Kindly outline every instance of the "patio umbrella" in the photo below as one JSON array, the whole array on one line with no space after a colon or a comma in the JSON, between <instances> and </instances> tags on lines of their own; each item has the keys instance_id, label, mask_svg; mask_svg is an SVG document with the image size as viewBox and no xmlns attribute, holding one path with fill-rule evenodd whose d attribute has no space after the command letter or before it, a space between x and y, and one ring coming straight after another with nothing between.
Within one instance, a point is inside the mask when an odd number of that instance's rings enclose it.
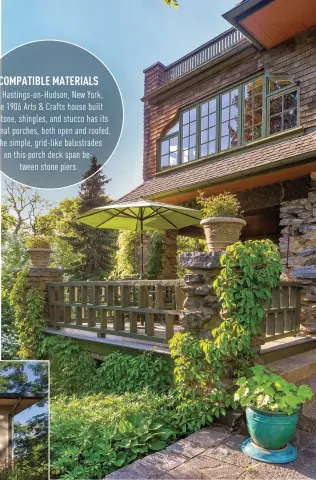
<instances>
[{"instance_id":1,"label":"patio umbrella","mask_svg":"<svg viewBox=\"0 0 316 480\"><path fill-rule=\"evenodd\" d=\"M141 279L144 275L143 240L143 231L150 230L160 230L177 229L196 224L200 222L201 218L201 211L180 206L160 203L143 200L138 201L129 203L115 203L102 207L94 208L78 218L77 221L94 228L128 230L134 230L141 233Z\"/></svg>"}]
</instances>

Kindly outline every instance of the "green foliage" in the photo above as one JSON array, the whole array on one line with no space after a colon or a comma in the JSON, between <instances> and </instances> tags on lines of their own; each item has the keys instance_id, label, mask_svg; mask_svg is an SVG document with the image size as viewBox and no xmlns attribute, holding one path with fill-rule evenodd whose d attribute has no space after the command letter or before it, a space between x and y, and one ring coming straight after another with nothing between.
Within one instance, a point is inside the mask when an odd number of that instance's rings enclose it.
<instances>
[{"instance_id":1,"label":"green foliage","mask_svg":"<svg viewBox=\"0 0 316 480\"><path fill-rule=\"evenodd\" d=\"M1 353L2 359L18 359L17 353L19 348L17 330L16 332L14 311L10 304L10 293L16 280L16 272L17 268L22 268L28 263L28 256L25 243L27 236L24 232L16 234L8 233L6 236L6 240L2 247L2 279L1 302L1 331L2 335L1 342ZM4 240L2 236L2 241Z\"/></svg>"},{"instance_id":2,"label":"green foliage","mask_svg":"<svg viewBox=\"0 0 316 480\"><path fill-rule=\"evenodd\" d=\"M44 337L40 352L41 358L50 358L51 372L51 387L52 395L61 394L70 395L74 393L87 393L91 391L93 387L93 382L96 375L96 363L89 352L82 349L77 342L67 338L54 335L49 335Z\"/></svg>"},{"instance_id":3,"label":"green foliage","mask_svg":"<svg viewBox=\"0 0 316 480\"><path fill-rule=\"evenodd\" d=\"M76 254L79 254L78 260L72 269L70 273L73 278L84 280L102 280L110 275L113 268L117 236L117 232L112 230L91 228L74 221L72 224L72 229L74 233L73 237L69 240ZM102 172L102 165L98 163L97 157L93 156L89 168L83 177L85 181L81 183L78 197L78 214L80 215L88 211L93 208L104 206L110 203L110 199L105 193L105 187L110 181Z\"/></svg>"},{"instance_id":4,"label":"green foliage","mask_svg":"<svg viewBox=\"0 0 316 480\"><path fill-rule=\"evenodd\" d=\"M177 396L179 402L178 411L184 410L183 423L184 428L191 427L193 422L200 426L208 422L214 416L225 415L226 408L230 406L236 408L238 404L231 394L222 383L223 376L231 376L231 366L234 361L234 374L238 376L256 361L256 352L252 345L252 336L260 333L264 311L263 306L271 297L271 289L277 285L282 268L280 256L276 245L269 241L249 241L244 243L239 242L227 248L221 257L222 270L214 283L216 294L220 298L224 312L224 318L220 325L212 331L212 339L200 339L189 333L179 333L174 336L169 343L171 354L175 364L174 374ZM193 413L190 419L189 412Z\"/></svg>"},{"instance_id":5,"label":"green foliage","mask_svg":"<svg viewBox=\"0 0 316 480\"><path fill-rule=\"evenodd\" d=\"M73 242L73 238L77 236L73 226L79 214L79 197L72 198L66 198L59 202L57 206L51 209L48 213L37 218L36 225L38 234L46 236L49 240L53 249L50 264L55 267L61 266L64 270L64 273L67 278L71 277L75 266L81 261L82 255L78 252L74 252Z\"/></svg>"},{"instance_id":6,"label":"green foliage","mask_svg":"<svg viewBox=\"0 0 316 480\"><path fill-rule=\"evenodd\" d=\"M50 249L50 243L48 239L46 237L42 236L38 236L32 235L26 240L26 244L27 248L31 249L34 248L39 248Z\"/></svg>"},{"instance_id":7,"label":"green foliage","mask_svg":"<svg viewBox=\"0 0 316 480\"><path fill-rule=\"evenodd\" d=\"M252 374L249 378L244 377L240 377L235 384L239 386L233 398L243 406L252 406L261 410L291 414L295 412L306 400L310 400L313 395L311 388L306 385L301 385L298 387L294 384L288 382L279 375L276 374L262 365L257 365L250 369Z\"/></svg>"},{"instance_id":8,"label":"green foliage","mask_svg":"<svg viewBox=\"0 0 316 480\"><path fill-rule=\"evenodd\" d=\"M18 359L17 353L19 348L18 338L14 324L15 320L14 313L12 307L10 306L8 293L3 291L2 290L1 309L1 356L3 360L11 359Z\"/></svg>"},{"instance_id":9,"label":"green foliage","mask_svg":"<svg viewBox=\"0 0 316 480\"><path fill-rule=\"evenodd\" d=\"M179 6L179 4L177 0L163 0L166 5L170 6L175 9L177 9Z\"/></svg>"},{"instance_id":10,"label":"green foliage","mask_svg":"<svg viewBox=\"0 0 316 480\"><path fill-rule=\"evenodd\" d=\"M51 445L52 453L51 464L52 474L67 479L83 479L101 478L121 467L148 453L164 448L167 442L174 438L172 430L169 426L172 418L172 407L175 399L170 395L158 395L146 390L119 396L113 395L93 395L85 397L63 397L53 398L51 402Z\"/></svg>"},{"instance_id":11,"label":"green foliage","mask_svg":"<svg viewBox=\"0 0 316 480\"><path fill-rule=\"evenodd\" d=\"M241 206L235 194L225 192L221 194L205 198L204 193L199 191L199 195L196 200L201 209L203 218L218 217L241 217L242 215L240 211Z\"/></svg>"},{"instance_id":12,"label":"green foliage","mask_svg":"<svg viewBox=\"0 0 316 480\"><path fill-rule=\"evenodd\" d=\"M43 317L45 301L43 293L29 286L27 269L24 269L19 272L15 283L10 294L10 304L13 309L15 318L14 325L17 331L19 346L18 356L22 359L31 359L38 358L38 350L41 345L44 336L43 331L45 324Z\"/></svg>"},{"instance_id":13,"label":"green foliage","mask_svg":"<svg viewBox=\"0 0 316 480\"><path fill-rule=\"evenodd\" d=\"M47 478L48 474L48 413L37 415L28 420L24 425L16 423L14 427L14 436L15 446L14 450L15 462L15 468L25 475L25 479L30 480L43 480ZM18 475L17 480L21 479Z\"/></svg>"},{"instance_id":14,"label":"green foliage","mask_svg":"<svg viewBox=\"0 0 316 480\"><path fill-rule=\"evenodd\" d=\"M7 205L2 204L1 207L1 243L4 244L7 240L8 236L10 232L13 228L16 222L16 219L9 213L9 209Z\"/></svg>"},{"instance_id":15,"label":"green foliage","mask_svg":"<svg viewBox=\"0 0 316 480\"><path fill-rule=\"evenodd\" d=\"M148 279L157 279L159 275L163 269L163 263L164 241L165 237L163 232L158 231L154 231L151 236L149 242L148 256L146 268L147 274Z\"/></svg>"},{"instance_id":16,"label":"green foliage","mask_svg":"<svg viewBox=\"0 0 316 480\"><path fill-rule=\"evenodd\" d=\"M149 353L144 353L140 355L133 356L118 352L116 352L107 356L97 370L96 386L97 390L121 394L127 392L135 392L147 386L153 391L160 393L165 392L170 388L172 377L169 359Z\"/></svg>"},{"instance_id":17,"label":"green foliage","mask_svg":"<svg viewBox=\"0 0 316 480\"><path fill-rule=\"evenodd\" d=\"M218 329L215 329L212 333L215 338L214 345L221 345L221 354L227 357L243 357L241 363L243 369L247 364L247 358L251 362L255 356L255 352L252 346L251 336L260 334L262 329L262 321L265 315L264 306L271 298L271 289L277 286L283 268L277 245L269 240L238 242L228 247L221 257L220 261L222 268L220 273L213 285L216 293L220 299L223 311L229 312L229 317L224 320Z\"/></svg>"},{"instance_id":18,"label":"green foliage","mask_svg":"<svg viewBox=\"0 0 316 480\"><path fill-rule=\"evenodd\" d=\"M156 392L166 392L170 387L172 376L168 359L147 352L134 356L125 353L115 352L105 357L99 365L91 356L90 352L83 350L77 342L70 339L52 335L44 338L41 354L51 359L51 381L53 394L64 394L68 395L75 394L81 395L91 393L110 393L121 394L127 392L135 392L145 387Z\"/></svg>"},{"instance_id":19,"label":"green foliage","mask_svg":"<svg viewBox=\"0 0 316 480\"><path fill-rule=\"evenodd\" d=\"M134 231L126 230L122 230L119 234L117 244L117 250L115 258L115 266L110 276L111 279L120 279L138 274L139 274L139 258L138 253L140 245L140 237L138 232Z\"/></svg>"}]
</instances>

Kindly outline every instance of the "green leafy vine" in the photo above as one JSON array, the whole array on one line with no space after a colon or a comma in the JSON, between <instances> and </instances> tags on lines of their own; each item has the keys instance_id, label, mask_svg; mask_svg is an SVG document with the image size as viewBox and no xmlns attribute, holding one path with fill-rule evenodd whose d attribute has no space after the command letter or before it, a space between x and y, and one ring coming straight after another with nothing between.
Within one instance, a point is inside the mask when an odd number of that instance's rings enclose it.
<instances>
[{"instance_id":1,"label":"green leafy vine","mask_svg":"<svg viewBox=\"0 0 316 480\"><path fill-rule=\"evenodd\" d=\"M23 269L18 273L17 278L10 295L10 304L13 309L15 317L14 323L18 334L19 349L17 353L21 359L31 359L38 358L38 350L42 343L44 335L43 330L45 326L45 322L43 316L45 304L44 293L34 288L30 288L27 269Z\"/></svg>"}]
</instances>

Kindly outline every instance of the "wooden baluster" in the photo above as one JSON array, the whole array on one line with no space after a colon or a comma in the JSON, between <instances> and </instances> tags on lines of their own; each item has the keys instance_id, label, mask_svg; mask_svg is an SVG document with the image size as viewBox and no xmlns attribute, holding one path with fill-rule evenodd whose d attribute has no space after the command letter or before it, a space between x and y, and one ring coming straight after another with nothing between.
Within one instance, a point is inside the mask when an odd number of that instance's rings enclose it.
<instances>
[{"instance_id":1,"label":"wooden baluster","mask_svg":"<svg viewBox=\"0 0 316 480\"><path fill-rule=\"evenodd\" d=\"M164 288L161 284L156 284L155 287L155 308L163 310L165 306L164 302L165 298L164 299L165 295Z\"/></svg>"},{"instance_id":2,"label":"wooden baluster","mask_svg":"<svg viewBox=\"0 0 316 480\"><path fill-rule=\"evenodd\" d=\"M123 316L123 312L119 310L115 310L114 315L114 330L117 331L123 331L125 328L125 324Z\"/></svg>"},{"instance_id":3,"label":"wooden baluster","mask_svg":"<svg viewBox=\"0 0 316 480\"><path fill-rule=\"evenodd\" d=\"M120 289L121 291L121 307L128 307L129 305L130 298L129 295L129 286L127 285L121 285Z\"/></svg>"},{"instance_id":4,"label":"wooden baluster","mask_svg":"<svg viewBox=\"0 0 316 480\"><path fill-rule=\"evenodd\" d=\"M154 323L154 313L148 312L146 312L145 317L145 334L148 336L154 336L154 332L155 328Z\"/></svg>"},{"instance_id":5,"label":"wooden baluster","mask_svg":"<svg viewBox=\"0 0 316 480\"><path fill-rule=\"evenodd\" d=\"M166 337L166 341L168 341L173 337L174 333L174 323L175 317L173 314L167 313L165 315L166 334L165 339Z\"/></svg>"},{"instance_id":6,"label":"wooden baluster","mask_svg":"<svg viewBox=\"0 0 316 480\"><path fill-rule=\"evenodd\" d=\"M184 293L183 286L179 285L178 284L175 288L175 310L183 310L184 298Z\"/></svg>"},{"instance_id":7,"label":"wooden baluster","mask_svg":"<svg viewBox=\"0 0 316 480\"><path fill-rule=\"evenodd\" d=\"M138 315L136 311L133 311L129 313L130 327L130 333L137 333L137 319Z\"/></svg>"},{"instance_id":8,"label":"wooden baluster","mask_svg":"<svg viewBox=\"0 0 316 480\"><path fill-rule=\"evenodd\" d=\"M87 304L88 302L88 289L86 285L82 285L81 288L81 303L83 304Z\"/></svg>"},{"instance_id":9,"label":"wooden baluster","mask_svg":"<svg viewBox=\"0 0 316 480\"><path fill-rule=\"evenodd\" d=\"M96 311L93 307L89 307L87 310L88 316L88 327L95 327L96 323Z\"/></svg>"},{"instance_id":10,"label":"wooden baluster","mask_svg":"<svg viewBox=\"0 0 316 480\"><path fill-rule=\"evenodd\" d=\"M114 287L111 285L107 285L106 288L106 298L107 306L113 306L114 304Z\"/></svg>"},{"instance_id":11,"label":"wooden baluster","mask_svg":"<svg viewBox=\"0 0 316 480\"><path fill-rule=\"evenodd\" d=\"M64 309L64 323L67 324L71 324L71 316L72 310L70 306L65 306Z\"/></svg>"},{"instance_id":12,"label":"wooden baluster","mask_svg":"<svg viewBox=\"0 0 316 480\"><path fill-rule=\"evenodd\" d=\"M141 308L148 308L148 287L143 285L141 285L137 288L139 288L138 301L138 307ZM142 316L141 323L142 327L144 325L144 321Z\"/></svg>"}]
</instances>

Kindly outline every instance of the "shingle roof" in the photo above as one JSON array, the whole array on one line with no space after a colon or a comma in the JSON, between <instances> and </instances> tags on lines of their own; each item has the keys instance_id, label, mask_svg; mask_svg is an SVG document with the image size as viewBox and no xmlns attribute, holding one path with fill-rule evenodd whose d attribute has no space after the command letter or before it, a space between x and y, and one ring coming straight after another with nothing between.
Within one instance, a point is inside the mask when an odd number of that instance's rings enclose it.
<instances>
[{"instance_id":1,"label":"shingle roof","mask_svg":"<svg viewBox=\"0 0 316 480\"><path fill-rule=\"evenodd\" d=\"M223 181L227 177L241 178L246 175L249 175L254 170L258 171L258 168L264 170L274 167L283 162L285 164L295 160L299 156L307 157L311 154L316 154L316 130L312 132L277 141L252 148L248 148L238 153L222 156L200 163L193 163L189 166L171 171L167 171L148 180L121 198L120 201L130 201L142 198L151 198L162 193L186 187L193 187L196 185L209 182L214 184L218 181Z\"/></svg>"}]
</instances>

